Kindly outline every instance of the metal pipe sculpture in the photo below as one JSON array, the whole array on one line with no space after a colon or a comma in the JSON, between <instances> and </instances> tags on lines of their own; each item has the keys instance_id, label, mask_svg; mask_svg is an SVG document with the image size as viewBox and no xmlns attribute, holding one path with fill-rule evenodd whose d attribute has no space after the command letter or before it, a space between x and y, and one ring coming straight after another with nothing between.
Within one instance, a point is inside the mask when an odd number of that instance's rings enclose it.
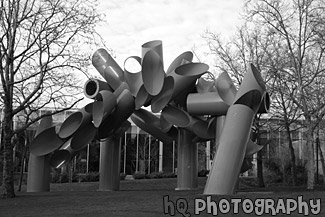
<instances>
[{"instance_id":1,"label":"metal pipe sculpture","mask_svg":"<svg viewBox=\"0 0 325 217\"><path fill-rule=\"evenodd\" d=\"M208 72L209 66L203 63L193 62L193 53L189 51L180 54L171 64L166 71L164 71L162 42L158 39L143 44L141 48L141 57L131 56L124 61L124 70L119 66L107 51L101 48L94 52L92 59L93 65L105 81L98 79L91 79L84 85L84 94L94 101L71 115L64 121L58 132L49 126L45 131L36 136L31 147L32 154L42 156L51 155L50 162L55 167L59 167L65 164L94 138L100 139L100 183L99 190L119 190L120 137L130 125L129 118L139 127L167 145L177 140L178 146L178 167L177 186L178 190L192 189L197 187L197 142L215 139L216 143L216 153L210 173L205 187L204 194L232 194L239 174L250 167L249 157L262 148L250 140L250 131L256 113L264 113L269 110L270 98L265 89L264 83L257 69L251 64L238 91L232 82L228 74L224 72L216 79ZM135 70L128 68L128 61L133 61L139 67ZM151 112L141 107L151 106ZM46 145L47 137L54 138ZM32 162L31 167L37 167ZM157 115L152 113L162 113Z\"/></svg>"}]
</instances>

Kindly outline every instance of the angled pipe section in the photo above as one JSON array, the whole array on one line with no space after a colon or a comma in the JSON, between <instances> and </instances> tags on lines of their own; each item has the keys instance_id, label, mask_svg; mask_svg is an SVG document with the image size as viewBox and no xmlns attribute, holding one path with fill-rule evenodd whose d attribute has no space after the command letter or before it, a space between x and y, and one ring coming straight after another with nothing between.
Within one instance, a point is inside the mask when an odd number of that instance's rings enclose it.
<instances>
[{"instance_id":1,"label":"angled pipe section","mask_svg":"<svg viewBox=\"0 0 325 217\"><path fill-rule=\"evenodd\" d=\"M172 98L174 98L184 91L184 90L189 89L193 86L195 86L195 83L198 77L205 73L208 69L207 65L198 63L188 63L185 61L183 61L182 65L178 66L175 70L168 74L168 76L171 76L174 80L174 85Z\"/></svg>"},{"instance_id":2,"label":"angled pipe section","mask_svg":"<svg viewBox=\"0 0 325 217\"><path fill-rule=\"evenodd\" d=\"M161 117L170 124L172 125L176 125L177 127L184 128L191 132L193 134L201 138L206 139L211 139L215 137L214 133L213 129L215 129L209 126L209 122L206 121L192 116L182 109L174 107L175 106L168 106L162 110Z\"/></svg>"},{"instance_id":3,"label":"angled pipe section","mask_svg":"<svg viewBox=\"0 0 325 217\"><path fill-rule=\"evenodd\" d=\"M153 96L158 95L161 90L163 87L164 80L165 76L165 73L163 67L163 63L160 56L159 55L156 51L152 50L148 50L145 54L142 60L142 78L144 86L146 90L149 94Z\"/></svg>"},{"instance_id":4,"label":"angled pipe section","mask_svg":"<svg viewBox=\"0 0 325 217\"><path fill-rule=\"evenodd\" d=\"M234 193L235 188L238 177L245 155L252 125L257 110L260 105L265 89L264 83L259 73L251 63L250 68L246 74L234 100L234 104L229 107L226 118L221 137L220 137L218 149L214 159L212 167L205 187L204 194L230 194ZM229 156L233 156L230 161ZM221 180L220 177L224 177Z\"/></svg>"},{"instance_id":5,"label":"angled pipe section","mask_svg":"<svg viewBox=\"0 0 325 217\"><path fill-rule=\"evenodd\" d=\"M166 106L162 111L161 116L172 125L177 125L175 126L184 128L189 126L191 121L191 117L187 112L182 109L172 106Z\"/></svg>"},{"instance_id":6,"label":"angled pipe section","mask_svg":"<svg viewBox=\"0 0 325 217\"><path fill-rule=\"evenodd\" d=\"M189 127L188 128L197 136L203 139L214 139L215 137L215 130L214 128L209 126L209 122L201 119L192 117L192 120Z\"/></svg>"},{"instance_id":7,"label":"angled pipe section","mask_svg":"<svg viewBox=\"0 0 325 217\"><path fill-rule=\"evenodd\" d=\"M94 99L100 91L105 90L109 91L113 91L111 87L105 82L97 79L90 79L85 83L84 88L84 94L87 98Z\"/></svg>"},{"instance_id":8,"label":"angled pipe section","mask_svg":"<svg viewBox=\"0 0 325 217\"><path fill-rule=\"evenodd\" d=\"M166 72L167 75L174 72L175 69L181 65L185 63L187 63L192 62L193 58L193 53L190 51L186 51L175 58L168 68Z\"/></svg>"},{"instance_id":9,"label":"angled pipe section","mask_svg":"<svg viewBox=\"0 0 325 217\"><path fill-rule=\"evenodd\" d=\"M227 114L222 134L220 138L217 152L214 158L212 167L204 190L204 194L230 194L234 193L235 188L238 177L245 155L248 139L249 141L250 129L253 122L254 114L253 110L248 107L244 105L237 104L230 107Z\"/></svg>"},{"instance_id":10,"label":"angled pipe section","mask_svg":"<svg viewBox=\"0 0 325 217\"><path fill-rule=\"evenodd\" d=\"M121 93L117 98L117 104L113 113L106 118L99 127L98 129L98 133L97 138L102 139L109 137L114 131L114 130L119 128L123 123L123 122L127 120L134 111L135 110L135 106L134 99L131 93L128 89L124 89Z\"/></svg>"},{"instance_id":11,"label":"angled pipe section","mask_svg":"<svg viewBox=\"0 0 325 217\"><path fill-rule=\"evenodd\" d=\"M152 96L150 95L149 94L146 90L144 86L145 85L142 85L139 90L135 98L135 108L136 110L141 108L143 106L148 106L150 103L152 99Z\"/></svg>"},{"instance_id":12,"label":"angled pipe section","mask_svg":"<svg viewBox=\"0 0 325 217\"><path fill-rule=\"evenodd\" d=\"M124 77L130 89L130 91L134 97L136 97L139 90L143 84L142 74L141 69L141 58L137 56L131 56L127 58L124 63ZM138 64L140 71L134 71L127 66L129 65L128 63L132 61L135 62Z\"/></svg>"},{"instance_id":13,"label":"angled pipe section","mask_svg":"<svg viewBox=\"0 0 325 217\"><path fill-rule=\"evenodd\" d=\"M63 144L65 140L60 138L57 134L56 131L56 126L52 126L42 131L41 133L37 134L33 140L30 145L30 153L31 153L36 156L42 156L50 153L57 149Z\"/></svg>"},{"instance_id":14,"label":"angled pipe section","mask_svg":"<svg viewBox=\"0 0 325 217\"><path fill-rule=\"evenodd\" d=\"M227 72L222 72L218 77L215 82L215 86L219 95L224 102L229 105L230 105L234 102L237 91L237 90L230 77Z\"/></svg>"},{"instance_id":15,"label":"angled pipe section","mask_svg":"<svg viewBox=\"0 0 325 217\"><path fill-rule=\"evenodd\" d=\"M160 127L163 133L164 131L165 133L169 131L173 126L170 122L168 122L161 114L160 117Z\"/></svg>"},{"instance_id":16,"label":"angled pipe section","mask_svg":"<svg viewBox=\"0 0 325 217\"><path fill-rule=\"evenodd\" d=\"M97 129L91 122L89 123L83 127L77 130L73 136L70 144L73 151L77 151L78 152L87 146L94 138L96 135Z\"/></svg>"},{"instance_id":17,"label":"angled pipe section","mask_svg":"<svg viewBox=\"0 0 325 217\"><path fill-rule=\"evenodd\" d=\"M203 74L206 73L209 68L210 67L206 64L204 63L187 63L180 66L175 69L175 73L182 76L186 76L191 77L193 76L197 78Z\"/></svg>"},{"instance_id":18,"label":"angled pipe section","mask_svg":"<svg viewBox=\"0 0 325 217\"><path fill-rule=\"evenodd\" d=\"M96 97L96 101L93 104L93 112L92 114L93 118L93 122L94 126L98 128L104 119L105 119L111 114L115 107L117 103L117 100L115 94L112 93L112 92L104 90L105 91L100 91Z\"/></svg>"},{"instance_id":19,"label":"angled pipe section","mask_svg":"<svg viewBox=\"0 0 325 217\"><path fill-rule=\"evenodd\" d=\"M92 57L92 64L107 82L114 90L119 87L124 80L124 73L122 69L105 49L101 48L94 52L93 56Z\"/></svg>"},{"instance_id":20,"label":"angled pipe section","mask_svg":"<svg viewBox=\"0 0 325 217\"><path fill-rule=\"evenodd\" d=\"M72 138L69 138L62 146L59 150L54 151L50 159L50 163L52 167L57 168L59 168L70 161L73 155L74 155L78 152L73 150L72 151L71 144Z\"/></svg>"},{"instance_id":21,"label":"angled pipe section","mask_svg":"<svg viewBox=\"0 0 325 217\"><path fill-rule=\"evenodd\" d=\"M180 55L172 62L167 71L167 77L165 78L163 87L159 94L156 96L154 96L151 104L152 110L155 113L160 111L176 96L181 92L188 88L189 86L194 85L195 81L195 79L182 76L178 75L175 73L175 69L181 65L191 62L193 58L193 56L192 52L185 52Z\"/></svg>"},{"instance_id":22,"label":"angled pipe section","mask_svg":"<svg viewBox=\"0 0 325 217\"><path fill-rule=\"evenodd\" d=\"M198 78L208 70L208 65L207 65L203 63L186 63L176 68L174 72L171 73L167 76L172 76L174 79L174 88L172 98L175 102L184 107L186 106L186 99L188 94L196 91L195 82L196 84L197 78Z\"/></svg>"},{"instance_id":23,"label":"angled pipe section","mask_svg":"<svg viewBox=\"0 0 325 217\"><path fill-rule=\"evenodd\" d=\"M50 159L50 162L53 167L58 168L69 162L70 160L84 148L93 140L96 135L97 130L92 123L93 122L88 122L88 123L79 128L62 146L61 148L55 151L54 152Z\"/></svg>"},{"instance_id":24,"label":"angled pipe section","mask_svg":"<svg viewBox=\"0 0 325 217\"><path fill-rule=\"evenodd\" d=\"M250 91L253 91L262 96L266 93L266 88L263 80L260 73L259 72L253 64L249 64L248 70L244 77L242 82L237 92L234 100L234 104L238 103L239 104L252 104L247 106L253 107L251 106L257 107L258 108L260 104L261 100L262 99L258 99L259 103L252 102L252 100L254 100L253 94L246 94ZM249 100L248 97L252 97Z\"/></svg>"},{"instance_id":25,"label":"angled pipe section","mask_svg":"<svg viewBox=\"0 0 325 217\"><path fill-rule=\"evenodd\" d=\"M264 146L260 145L258 145L254 142L251 140L249 140L247 144L246 152L245 153L245 157L250 157L262 149L263 149Z\"/></svg>"},{"instance_id":26,"label":"angled pipe section","mask_svg":"<svg viewBox=\"0 0 325 217\"><path fill-rule=\"evenodd\" d=\"M174 81L173 77L169 76L164 79L164 83L162 89L159 94L153 97L151 101L151 110L153 113L157 113L159 112L168 104L172 97L174 88Z\"/></svg>"},{"instance_id":27,"label":"angled pipe section","mask_svg":"<svg viewBox=\"0 0 325 217\"><path fill-rule=\"evenodd\" d=\"M217 92L206 92L204 93L193 93L188 95L186 103L187 103L187 110L189 114L198 116L205 115L214 115L218 116L222 115L226 115L229 105L223 101L223 100Z\"/></svg>"},{"instance_id":28,"label":"angled pipe section","mask_svg":"<svg viewBox=\"0 0 325 217\"><path fill-rule=\"evenodd\" d=\"M142 55L142 60L148 51L154 51L158 54L159 58L163 64L163 52L162 41L160 40L153 40L148 42L147 42L142 45L141 47Z\"/></svg>"},{"instance_id":29,"label":"angled pipe section","mask_svg":"<svg viewBox=\"0 0 325 217\"><path fill-rule=\"evenodd\" d=\"M195 85L195 80L196 82L197 77L187 77L176 74L175 71L179 66L189 63L193 60L193 53L189 51L188 51L181 54L177 57L175 59L171 64L167 70L166 75L167 73L167 77L165 78L163 87L161 91L158 95L153 98L152 103L152 112L156 113L157 112L161 111L170 101L181 93Z\"/></svg>"},{"instance_id":30,"label":"angled pipe section","mask_svg":"<svg viewBox=\"0 0 325 217\"><path fill-rule=\"evenodd\" d=\"M163 142L168 144L172 142L174 140L169 135L162 131L160 127L160 121L159 117L155 116L155 115L148 111L143 109L141 109L134 111L134 112L131 116L132 121L140 128L153 136Z\"/></svg>"},{"instance_id":31,"label":"angled pipe section","mask_svg":"<svg viewBox=\"0 0 325 217\"><path fill-rule=\"evenodd\" d=\"M62 124L59 130L58 136L63 139L68 138L74 134L78 129L92 121L92 115L93 103L89 103L84 107L76 112L72 113Z\"/></svg>"},{"instance_id":32,"label":"angled pipe section","mask_svg":"<svg viewBox=\"0 0 325 217\"><path fill-rule=\"evenodd\" d=\"M123 137L125 132L131 127L131 123L127 120L123 122L119 128L114 131L114 135L118 136L119 137Z\"/></svg>"}]
</instances>

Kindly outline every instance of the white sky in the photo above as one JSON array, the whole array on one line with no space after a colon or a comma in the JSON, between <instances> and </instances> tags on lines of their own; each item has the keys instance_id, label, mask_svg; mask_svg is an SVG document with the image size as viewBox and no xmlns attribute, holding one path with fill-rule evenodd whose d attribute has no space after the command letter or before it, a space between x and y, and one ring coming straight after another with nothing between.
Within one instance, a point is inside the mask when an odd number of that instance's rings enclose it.
<instances>
[{"instance_id":1,"label":"white sky","mask_svg":"<svg viewBox=\"0 0 325 217\"><path fill-rule=\"evenodd\" d=\"M209 57L204 57L204 53L208 51L205 40L201 36L207 28L215 33L220 32L225 36L231 34L239 23L239 13L243 5L243 0L122 0L100 0L100 11L106 14L107 23L100 26L98 30L101 34L106 42L106 46L113 49L116 55L117 62L123 67L124 60L131 55L141 56L141 45L152 40L162 40L163 44L163 54L165 69L169 66L172 61L180 54L193 48L193 47L200 48L197 52L201 61L209 64Z\"/></svg>"},{"instance_id":2,"label":"white sky","mask_svg":"<svg viewBox=\"0 0 325 217\"><path fill-rule=\"evenodd\" d=\"M240 23L240 14L243 4L243 0L122 0L99 0L99 10L106 15L106 22L97 28L99 32L105 41L105 45L113 50L116 56L117 63L122 67L126 58L133 55L141 56L141 45L152 40L162 40L163 44L163 54L165 71L172 61L180 54L186 51L196 48L196 53L199 57L201 61L210 65L210 71L214 71L211 67L213 62L213 57L204 55L209 51L205 41L202 37L203 32L208 29L216 33L220 33L225 37L230 36Z\"/></svg>"}]
</instances>

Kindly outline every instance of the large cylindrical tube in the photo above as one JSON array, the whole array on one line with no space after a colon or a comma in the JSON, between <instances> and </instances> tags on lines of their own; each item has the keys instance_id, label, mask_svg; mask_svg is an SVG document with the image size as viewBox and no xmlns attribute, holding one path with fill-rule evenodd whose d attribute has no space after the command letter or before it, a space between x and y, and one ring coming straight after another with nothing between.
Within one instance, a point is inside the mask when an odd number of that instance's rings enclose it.
<instances>
[{"instance_id":1,"label":"large cylindrical tube","mask_svg":"<svg viewBox=\"0 0 325 217\"><path fill-rule=\"evenodd\" d=\"M112 88L115 89L119 87L122 81L123 83L124 79L124 73L122 69L105 49L101 48L96 51L95 52L92 57L92 64Z\"/></svg>"},{"instance_id":2,"label":"large cylindrical tube","mask_svg":"<svg viewBox=\"0 0 325 217\"><path fill-rule=\"evenodd\" d=\"M168 144L172 142L174 140L164 132L162 130L160 125L160 121L159 117L155 116L155 115L148 111L143 109L135 110L131 117L132 121L140 128L158 139L163 142Z\"/></svg>"},{"instance_id":3,"label":"large cylindrical tube","mask_svg":"<svg viewBox=\"0 0 325 217\"><path fill-rule=\"evenodd\" d=\"M127 58L124 63L124 74L125 80L127 83L133 96L136 97L139 90L143 84L142 74L141 69L141 58L137 56L131 56ZM129 65L128 63L131 62L135 62L136 65L137 63L139 67L139 71L135 71L131 69L127 66Z\"/></svg>"},{"instance_id":4,"label":"large cylindrical tube","mask_svg":"<svg viewBox=\"0 0 325 217\"><path fill-rule=\"evenodd\" d=\"M112 92L104 90L105 91L100 91L96 97L96 101L93 104L93 114L92 112L93 119L93 123L95 127L99 127L103 120L105 119L111 114L115 107L117 103L117 101L116 97Z\"/></svg>"},{"instance_id":5,"label":"large cylindrical tube","mask_svg":"<svg viewBox=\"0 0 325 217\"><path fill-rule=\"evenodd\" d=\"M172 98L177 96L183 90L194 84L196 78L191 78L178 75L175 73L175 69L181 65L192 62L193 57L193 53L189 51L188 51L181 54L173 61L169 67L166 72L167 76L164 81L163 87L159 94L153 97L151 104L151 108L154 113L161 111L172 99ZM180 83L184 84L182 85L178 84Z\"/></svg>"},{"instance_id":6,"label":"large cylindrical tube","mask_svg":"<svg viewBox=\"0 0 325 217\"><path fill-rule=\"evenodd\" d=\"M67 163L81 150L87 146L94 138L96 134L97 128L96 129L92 122L88 122L88 123L83 125L79 128L77 130L62 146L61 148L55 151L54 152L50 159L50 162L53 167L58 168Z\"/></svg>"},{"instance_id":7,"label":"large cylindrical tube","mask_svg":"<svg viewBox=\"0 0 325 217\"><path fill-rule=\"evenodd\" d=\"M105 82L97 79L90 79L85 83L84 88L84 93L87 98L94 99L100 91L105 90L113 92L111 91L113 91L111 87Z\"/></svg>"},{"instance_id":8,"label":"large cylindrical tube","mask_svg":"<svg viewBox=\"0 0 325 217\"><path fill-rule=\"evenodd\" d=\"M237 104L230 107L227 114L221 137L220 137L218 149L213 161L212 169L211 170L205 187L204 194L230 194L234 193L235 188L236 184L239 174L245 155L248 139L249 141L250 131L254 117L254 111L250 108L244 105Z\"/></svg>"},{"instance_id":9,"label":"large cylindrical tube","mask_svg":"<svg viewBox=\"0 0 325 217\"><path fill-rule=\"evenodd\" d=\"M99 191L112 191L119 190L120 184L120 159L121 151L120 137L111 136L103 140L102 138L100 141L100 151L99 174Z\"/></svg>"},{"instance_id":10,"label":"large cylindrical tube","mask_svg":"<svg viewBox=\"0 0 325 217\"><path fill-rule=\"evenodd\" d=\"M113 113L106 118L102 123L98 129L98 135L97 135L99 139L103 139L108 137L123 124L123 122L127 120L131 115L134 111L135 107L134 99L132 95L128 89L124 89L121 93L117 98L117 104Z\"/></svg>"},{"instance_id":11,"label":"large cylindrical tube","mask_svg":"<svg viewBox=\"0 0 325 217\"><path fill-rule=\"evenodd\" d=\"M89 103L84 107L76 112L72 113L62 124L59 130L59 132L58 134L60 138L67 138L73 135L78 129L84 125L85 125L92 121L92 115L93 103Z\"/></svg>"},{"instance_id":12,"label":"large cylindrical tube","mask_svg":"<svg viewBox=\"0 0 325 217\"><path fill-rule=\"evenodd\" d=\"M150 51L147 51L142 60L142 78L144 86L146 90L150 95L154 96L159 94L163 86L164 82L165 74L163 66L163 63L158 54L158 53L153 50L148 50Z\"/></svg>"},{"instance_id":13,"label":"large cylindrical tube","mask_svg":"<svg viewBox=\"0 0 325 217\"><path fill-rule=\"evenodd\" d=\"M178 127L184 127L182 128L188 127L191 121L191 117L187 112L182 109L172 106L168 106L163 109L161 114L165 120L169 122L170 124L175 125Z\"/></svg>"},{"instance_id":14,"label":"large cylindrical tube","mask_svg":"<svg viewBox=\"0 0 325 217\"><path fill-rule=\"evenodd\" d=\"M50 183L51 179L49 158L49 154L39 156L33 155L35 154L30 153L28 164L27 188L26 191L29 192L45 192L50 191ZM52 116L49 116L42 118L39 126L36 133L35 137L36 137L41 134L45 130L51 127L53 123L52 120Z\"/></svg>"},{"instance_id":15,"label":"large cylindrical tube","mask_svg":"<svg viewBox=\"0 0 325 217\"><path fill-rule=\"evenodd\" d=\"M224 102L229 105L231 105L234 101L237 91L237 90L232 81L230 77L227 72L222 72L218 77L215 82L215 86L219 95Z\"/></svg>"},{"instance_id":16,"label":"large cylindrical tube","mask_svg":"<svg viewBox=\"0 0 325 217\"><path fill-rule=\"evenodd\" d=\"M163 52L162 41L160 40L154 40L145 43L141 46L142 58L143 59L147 52L151 51L155 51L158 55L162 63L163 63Z\"/></svg>"},{"instance_id":17,"label":"large cylindrical tube","mask_svg":"<svg viewBox=\"0 0 325 217\"><path fill-rule=\"evenodd\" d=\"M36 136L33 140L30 145L30 153L31 153L37 156L40 156L48 154L59 148L64 142L65 140L58 137L55 125L44 130Z\"/></svg>"},{"instance_id":18,"label":"large cylindrical tube","mask_svg":"<svg viewBox=\"0 0 325 217\"><path fill-rule=\"evenodd\" d=\"M236 95L234 100L234 104L244 104L249 106L256 112L260 104L261 100L259 97L255 98L253 94L246 94L249 92L253 91L262 96L263 96L266 90L265 85L260 73L259 72L255 67L253 64L249 64L249 67L247 72L245 75ZM258 105L257 103L251 101L256 101L257 98L259 101ZM254 108L251 107L254 106Z\"/></svg>"},{"instance_id":19,"label":"large cylindrical tube","mask_svg":"<svg viewBox=\"0 0 325 217\"><path fill-rule=\"evenodd\" d=\"M185 129L179 128L178 137L177 168L177 185L176 190L189 190L194 189L198 187L198 151L197 144L192 142L193 138L193 134L189 131Z\"/></svg>"},{"instance_id":20,"label":"large cylindrical tube","mask_svg":"<svg viewBox=\"0 0 325 217\"><path fill-rule=\"evenodd\" d=\"M229 107L221 98L217 92L207 92L203 93L192 93L188 95L187 100L187 110L189 114L198 116L205 115L215 115L219 116L222 115L226 115L227 111Z\"/></svg>"}]
</instances>

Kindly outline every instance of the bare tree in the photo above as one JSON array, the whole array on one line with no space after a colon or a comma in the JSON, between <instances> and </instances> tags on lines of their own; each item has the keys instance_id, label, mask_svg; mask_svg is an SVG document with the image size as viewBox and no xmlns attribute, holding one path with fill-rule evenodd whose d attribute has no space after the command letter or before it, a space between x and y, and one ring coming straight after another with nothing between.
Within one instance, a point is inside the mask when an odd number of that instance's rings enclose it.
<instances>
[{"instance_id":1,"label":"bare tree","mask_svg":"<svg viewBox=\"0 0 325 217\"><path fill-rule=\"evenodd\" d=\"M13 136L39 120L45 114L40 114L39 110L48 107L54 109L46 116L71 108L80 100L80 85L74 72L81 72L87 75L87 68L90 63L90 47L101 40L95 29L96 24L102 20L101 15L96 12L96 1L90 0L0 0L0 75L2 92L1 97L4 117L2 121L3 133L4 165L3 172L3 197L14 197L13 160L13 147L12 140ZM17 128L13 128L13 118L19 119L21 123Z\"/></svg>"},{"instance_id":2,"label":"bare tree","mask_svg":"<svg viewBox=\"0 0 325 217\"><path fill-rule=\"evenodd\" d=\"M248 17L251 23L257 24L273 30L274 34L276 34L281 42L286 48L286 52L283 56L286 60L286 64L282 66L282 69L278 71L290 86L296 88L295 93L290 95L290 99L298 108L302 114L307 131L307 158L308 160L307 167L308 172L307 189L313 189L315 180L315 169L313 139L315 130L325 113L324 92L324 78L325 66L324 62L325 58L324 53L324 38L321 32L324 32L324 25L319 25L319 23L324 23L324 2L320 0L294 0L290 1L272 0L247 1L246 6ZM263 28L260 33L263 34ZM322 98L320 101L318 97Z\"/></svg>"},{"instance_id":3,"label":"bare tree","mask_svg":"<svg viewBox=\"0 0 325 217\"><path fill-rule=\"evenodd\" d=\"M269 54L273 49L273 35L261 35L258 28L251 28L245 24L240 28L239 28L235 36L226 42L221 39L220 35L207 31L204 36L209 46L211 54L215 56L216 67L221 71L226 71L233 78L236 85L239 86L248 67L247 64L253 63L261 72L264 78L268 82L271 78L268 72L270 63L269 62ZM257 156L257 174L258 184L261 188L265 186L263 176L262 157L262 152L259 152ZM260 129L264 123L260 122L261 115L256 116L257 136L257 142L260 142L261 133ZM268 87L270 94L272 94L272 88Z\"/></svg>"}]
</instances>

